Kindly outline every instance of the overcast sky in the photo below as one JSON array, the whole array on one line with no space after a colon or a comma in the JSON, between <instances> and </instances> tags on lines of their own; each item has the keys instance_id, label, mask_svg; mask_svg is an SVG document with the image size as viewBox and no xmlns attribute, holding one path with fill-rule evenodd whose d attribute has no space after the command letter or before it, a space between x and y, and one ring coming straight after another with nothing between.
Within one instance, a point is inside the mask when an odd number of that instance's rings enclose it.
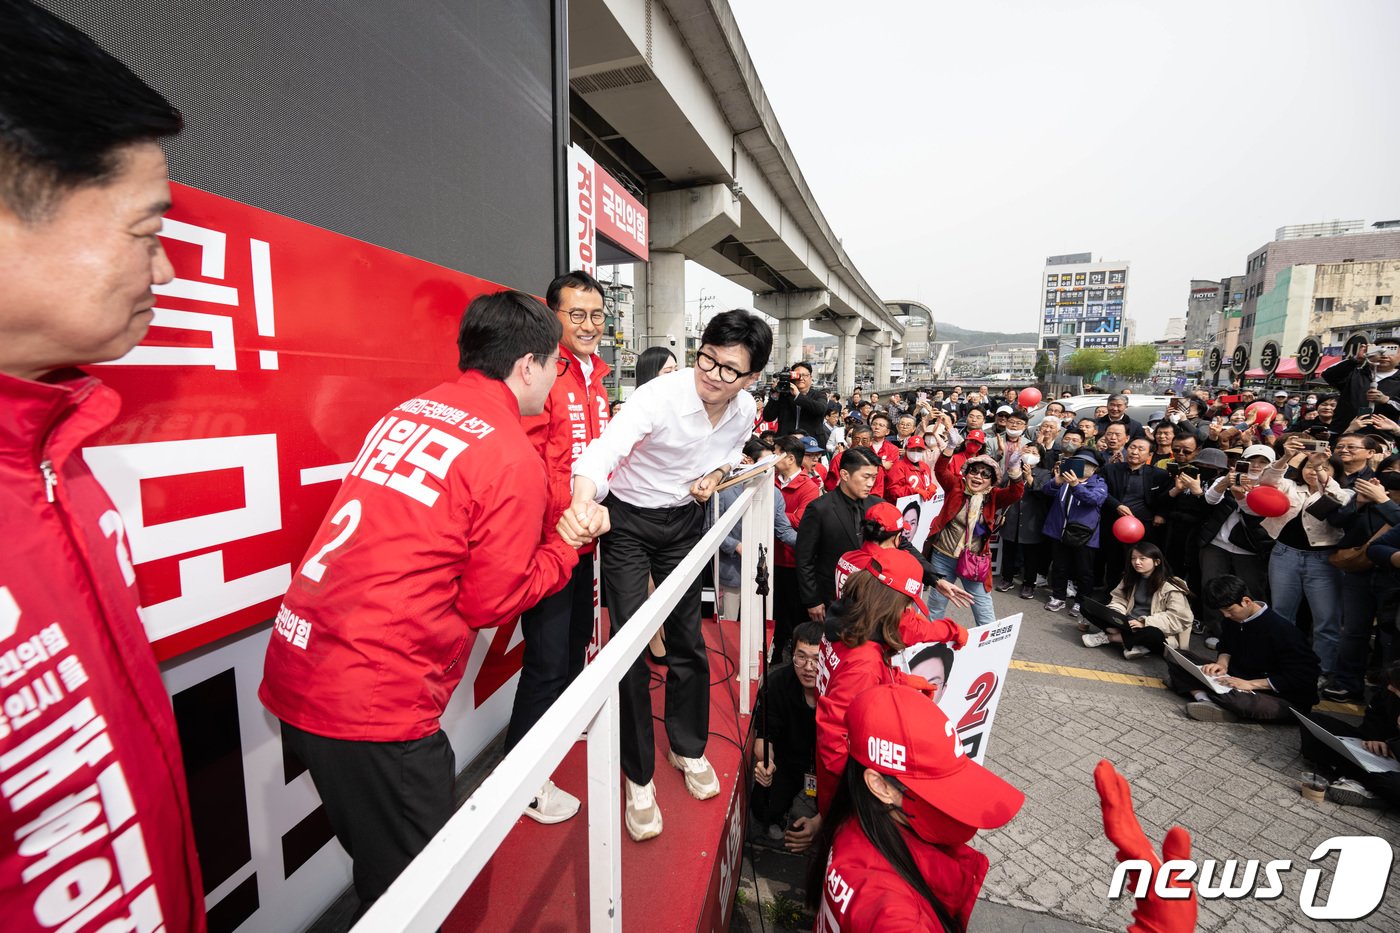
<instances>
[{"instance_id":1,"label":"overcast sky","mask_svg":"<svg viewBox=\"0 0 1400 933\"><path fill-rule=\"evenodd\" d=\"M1127 308L1144 340L1161 336L1168 318L1185 314L1190 279L1243 274L1246 255L1272 239L1277 226L1335 219L1400 220L1400 3L1395 0L1178 0L1168 3L1127 0L977 0L957 3L927 0L730 0L763 86L817 202L855 264L882 298L912 297L932 307L936 320L1005 331L1037 329L1040 273L1047 255L1075 252L1131 262ZM690 277L692 298L702 285L728 306L745 294L708 275Z\"/></svg>"}]
</instances>

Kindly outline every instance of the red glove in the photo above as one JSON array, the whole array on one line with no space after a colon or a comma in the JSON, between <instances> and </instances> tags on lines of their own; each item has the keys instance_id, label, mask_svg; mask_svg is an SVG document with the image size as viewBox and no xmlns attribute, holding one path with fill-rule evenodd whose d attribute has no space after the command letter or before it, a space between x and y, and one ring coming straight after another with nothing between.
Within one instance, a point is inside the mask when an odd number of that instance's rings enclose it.
<instances>
[{"instance_id":1,"label":"red glove","mask_svg":"<svg viewBox=\"0 0 1400 933\"><path fill-rule=\"evenodd\" d=\"M909 674L905 674L901 682L906 686L910 687L924 694L932 700L937 693L938 687L919 675Z\"/></svg>"},{"instance_id":2,"label":"red glove","mask_svg":"<svg viewBox=\"0 0 1400 933\"><path fill-rule=\"evenodd\" d=\"M968 629L960 625L954 624L954 636L951 640L954 646L955 650L960 649L966 645L969 639L969 633Z\"/></svg>"},{"instance_id":3,"label":"red glove","mask_svg":"<svg viewBox=\"0 0 1400 933\"><path fill-rule=\"evenodd\" d=\"M1179 899L1160 898L1155 891L1155 873L1163 862L1190 858L1191 840L1189 833L1180 826L1172 827L1164 838L1160 860L1143 830L1134 812L1129 784L1108 760L1101 760L1095 769L1094 780L1100 799L1106 837L1117 847L1117 861L1140 860L1149 862L1154 868L1154 881L1145 897L1137 901L1133 916L1134 922L1127 928L1130 933L1191 933L1195 928L1197 916L1197 894L1191 883L1174 881L1169 887L1190 889L1190 897Z\"/></svg>"}]
</instances>

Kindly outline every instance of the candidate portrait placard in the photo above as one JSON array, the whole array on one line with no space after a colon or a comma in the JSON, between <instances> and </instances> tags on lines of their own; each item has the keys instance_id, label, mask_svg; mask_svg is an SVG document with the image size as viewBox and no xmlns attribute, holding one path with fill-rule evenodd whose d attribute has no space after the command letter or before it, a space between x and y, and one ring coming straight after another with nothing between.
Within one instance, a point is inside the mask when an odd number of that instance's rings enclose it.
<instances>
[{"instance_id":1,"label":"candidate portrait placard","mask_svg":"<svg viewBox=\"0 0 1400 933\"><path fill-rule=\"evenodd\" d=\"M921 551L926 540L932 522L941 512L945 497L943 490L939 486L934 496L927 500L913 494L898 499L895 504L910 528L903 533L916 551Z\"/></svg>"}]
</instances>

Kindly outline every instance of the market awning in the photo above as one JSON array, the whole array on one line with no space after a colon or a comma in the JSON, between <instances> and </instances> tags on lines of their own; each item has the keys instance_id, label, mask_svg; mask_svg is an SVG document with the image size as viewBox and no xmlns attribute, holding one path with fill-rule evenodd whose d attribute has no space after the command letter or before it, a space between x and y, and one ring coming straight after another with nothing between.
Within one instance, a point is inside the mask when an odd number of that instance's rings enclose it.
<instances>
[{"instance_id":1,"label":"market awning","mask_svg":"<svg viewBox=\"0 0 1400 933\"><path fill-rule=\"evenodd\" d=\"M1298 368L1295 356L1282 359L1271 378L1294 379L1304 379ZM1318 377L1321 372L1343 358L1339 356L1324 356L1313 376ZM1262 368L1257 368L1245 372L1245 378L1256 379L1268 378Z\"/></svg>"}]
</instances>

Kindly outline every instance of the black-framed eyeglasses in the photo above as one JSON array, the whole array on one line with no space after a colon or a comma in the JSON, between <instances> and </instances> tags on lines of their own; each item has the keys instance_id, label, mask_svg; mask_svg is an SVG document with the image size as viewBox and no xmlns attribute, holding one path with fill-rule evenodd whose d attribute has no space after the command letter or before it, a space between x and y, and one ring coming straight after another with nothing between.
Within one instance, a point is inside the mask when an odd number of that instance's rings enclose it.
<instances>
[{"instance_id":1,"label":"black-framed eyeglasses","mask_svg":"<svg viewBox=\"0 0 1400 933\"><path fill-rule=\"evenodd\" d=\"M970 478L975 477L979 477L990 480L994 478L994 474L989 471L983 470L975 470L968 470L967 476Z\"/></svg>"},{"instance_id":2,"label":"black-framed eyeglasses","mask_svg":"<svg viewBox=\"0 0 1400 933\"><path fill-rule=\"evenodd\" d=\"M702 371L707 372L718 371L719 377L723 382L732 384L742 377L751 374L747 372L742 372L722 363L712 355L703 350L697 350L696 365Z\"/></svg>"},{"instance_id":3,"label":"black-framed eyeglasses","mask_svg":"<svg viewBox=\"0 0 1400 933\"><path fill-rule=\"evenodd\" d=\"M557 368L557 374L560 376L564 375L568 370L571 360L561 354L556 354L552 356L555 361ZM545 365L551 357L547 356L537 359L541 366Z\"/></svg>"},{"instance_id":4,"label":"black-framed eyeglasses","mask_svg":"<svg viewBox=\"0 0 1400 933\"><path fill-rule=\"evenodd\" d=\"M603 310L597 310L590 312L580 309L570 309L566 313L570 321L575 324L581 324L588 320L596 326L602 326L606 320L606 312Z\"/></svg>"}]
</instances>

